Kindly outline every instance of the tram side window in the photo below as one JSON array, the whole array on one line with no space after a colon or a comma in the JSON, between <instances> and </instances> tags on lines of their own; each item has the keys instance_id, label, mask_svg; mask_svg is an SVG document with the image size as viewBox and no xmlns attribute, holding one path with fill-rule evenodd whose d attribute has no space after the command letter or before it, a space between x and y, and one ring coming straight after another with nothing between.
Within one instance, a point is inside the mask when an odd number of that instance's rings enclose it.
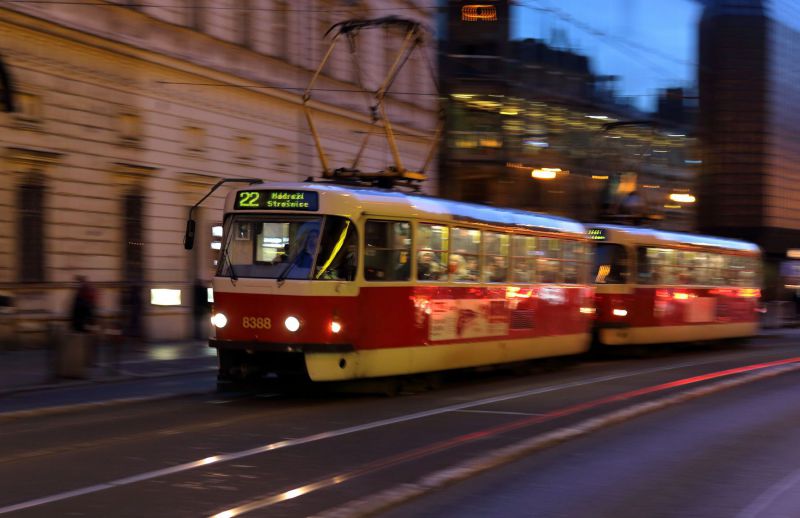
<instances>
[{"instance_id":1,"label":"tram side window","mask_svg":"<svg viewBox=\"0 0 800 518\"><path fill-rule=\"evenodd\" d=\"M711 285L718 286L723 286L727 284L727 265L728 257L721 254L709 254L709 281Z\"/></svg>"},{"instance_id":2,"label":"tram side window","mask_svg":"<svg viewBox=\"0 0 800 518\"><path fill-rule=\"evenodd\" d=\"M599 243L596 248L594 257L595 261L595 277L594 282L597 284L623 284L627 283L628 275L628 257L626 249L623 245L607 243Z\"/></svg>"},{"instance_id":3,"label":"tram side window","mask_svg":"<svg viewBox=\"0 0 800 518\"><path fill-rule=\"evenodd\" d=\"M483 273L485 282L506 282L508 275L508 263L510 236L506 234L502 234L493 232L484 232L484 240Z\"/></svg>"},{"instance_id":4,"label":"tram side window","mask_svg":"<svg viewBox=\"0 0 800 518\"><path fill-rule=\"evenodd\" d=\"M571 240L565 240L563 243L563 260L562 264L563 278L563 282L571 284L577 284L579 281L578 277L580 252L581 248L581 243Z\"/></svg>"},{"instance_id":5,"label":"tram side window","mask_svg":"<svg viewBox=\"0 0 800 518\"><path fill-rule=\"evenodd\" d=\"M536 237L515 235L512 239L512 277L511 281L517 283L530 283L535 281L536 263L537 248L536 247Z\"/></svg>"},{"instance_id":6,"label":"tram side window","mask_svg":"<svg viewBox=\"0 0 800 518\"><path fill-rule=\"evenodd\" d=\"M664 284L675 284L677 280L676 275L675 258L677 254L675 250L663 248L645 247L639 247L637 251L637 262L638 266L637 281L640 284L647 284L651 285Z\"/></svg>"},{"instance_id":7,"label":"tram side window","mask_svg":"<svg viewBox=\"0 0 800 518\"><path fill-rule=\"evenodd\" d=\"M451 239L451 252L449 260L449 272L451 276L451 280L458 282L480 282L480 274L479 259L481 236L481 231L475 229L457 228L453 228Z\"/></svg>"},{"instance_id":8,"label":"tram side window","mask_svg":"<svg viewBox=\"0 0 800 518\"><path fill-rule=\"evenodd\" d=\"M406 281L410 279L410 257L411 247L410 222L405 222L368 220L365 226L365 241L364 276L367 281Z\"/></svg>"},{"instance_id":9,"label":"tram side window","mask_svg":"<svg viewBox=\"0 0 800 518\"><path fill-rule=\"evenodd\" d=\"M758 259L739 256L731 256L729 262L731 282L732 285L743 287L758 286L757 277L758 273Z\"/></svg>"},{"instance_id":10,"label":"tram side window","mask_svg":"<svg viewBox=\"0 0 800 518\"><path fill-rule=\"evenodd\" d=\"M677 251L678 281L679 284L688 285L699 285L706 284L706 254L700 252L688 251Z\"/></svg>"},{"instance_id":11,"label":"tram side window","mask_svg":"<svg viewBox=\"0 0 800 518\"><path fill-rule=\"evenodd\" d=\"M581 284L587 284L593 282L593 278L591 276L592 270L594 263L594 247L586 242L579 242L576 251L580 259L579 270L579 277L578 282Z\"/></svg>"},{"instance_id":12,"label":"tram side window","mask_svg":"<svg viewBox=\"0 0 800 518\"><path fill-rule=\"evenodd\" d=\"M537 265L538 281L544 283L558 283L562 281L561 262L561 255L562 241L554 238L539 238L537 252L538 258Z\"/></svg>"},{"instance_id":13,"label":"tram side window","mask_svg":"<svg viewBox=\"0 0 800 518\"><path fill-rule=\"evenodd\" d=\"M418 232L417 239L417 276L419 280L434 280L443 281L447 280L447 274L449 239L449 230L448 226L428 224L420 224L417 228Z\"/></svg>"}]
</instances>

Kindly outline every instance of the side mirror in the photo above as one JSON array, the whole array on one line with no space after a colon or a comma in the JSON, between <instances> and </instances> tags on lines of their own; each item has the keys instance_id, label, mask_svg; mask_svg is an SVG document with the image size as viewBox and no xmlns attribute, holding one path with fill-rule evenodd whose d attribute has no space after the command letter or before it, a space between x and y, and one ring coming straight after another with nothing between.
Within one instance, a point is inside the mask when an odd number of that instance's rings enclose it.
<instances>
[{"instance_id":1,"label":"side mirror","mask_svg":"<svg viewBox=\"0 0 800 518\"><path fill-rule=\"evenodd\" d=\"M187 220L187 224L184 239L184 248L187 250L191 250L193 247L195 236L195 221L191 218Z\"/></svg>"}]
</instances>

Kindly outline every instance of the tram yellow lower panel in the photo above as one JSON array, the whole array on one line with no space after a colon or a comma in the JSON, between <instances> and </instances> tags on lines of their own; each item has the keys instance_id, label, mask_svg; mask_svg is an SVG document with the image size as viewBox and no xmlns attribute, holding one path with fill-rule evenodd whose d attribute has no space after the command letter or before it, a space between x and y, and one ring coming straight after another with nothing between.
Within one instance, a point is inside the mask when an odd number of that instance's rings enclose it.
<instances>
[{"instance_id":1,"label":"tram yellow lower panel","mask_svg":"<svg viewBox=\"0 0 800 518\"><path fill-rule=\"evenodd\" d=\"M599 337L602 344L609 345L632 345L698 341L754 336L758 333L758 324L755 322L747 323L712 324L673 326L634 327L628 328L608 328L599 330Z\"/></svg>"},{"instance_id":2,"label":"tram yellow lower panel","mask_svg":"<svg viewBox=\"0 0 800 518\"><path fill-rule=\"evenodd\" d=\"M306 353L305 358L308 374L313 381L328 381L391 376L500 364L524 360L584 353L588 349L591 336L587 333L521 339L419 346L400 348L366 350L349 353Z\"/></svg>"}]
</instances>

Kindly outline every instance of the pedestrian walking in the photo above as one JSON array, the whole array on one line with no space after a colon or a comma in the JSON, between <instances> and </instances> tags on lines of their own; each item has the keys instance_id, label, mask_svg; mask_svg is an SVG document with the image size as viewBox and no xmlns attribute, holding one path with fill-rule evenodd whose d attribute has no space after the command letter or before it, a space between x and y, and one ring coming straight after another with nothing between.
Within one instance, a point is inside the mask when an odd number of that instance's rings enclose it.
<instances>
[{"instance_id":1,"label":"pedestrian walking","mask_svg":"<svg viewBox=\"0 0 800 518\"><path fill-rule=\"evenodd\" d=\"M128 282L124 288L122 296L123 323L122 327L125 338L137 340L142 336L141 322L143 306L142 301L142 289L136 282Z\"/></svg>"},{"instance_id":2,"label":"pedestrian walking","mask_svg":"<svg viewBox=\"0 0 800 518\"><path fill-rule=\"evenodd\" d=\"M71 327L73 331L84 333L90 331L90 328L95 325L97 296L94 288L85 276L76 276L75 280L79 283L73 299L71 314Z\"/></svg>"}]
</instances>

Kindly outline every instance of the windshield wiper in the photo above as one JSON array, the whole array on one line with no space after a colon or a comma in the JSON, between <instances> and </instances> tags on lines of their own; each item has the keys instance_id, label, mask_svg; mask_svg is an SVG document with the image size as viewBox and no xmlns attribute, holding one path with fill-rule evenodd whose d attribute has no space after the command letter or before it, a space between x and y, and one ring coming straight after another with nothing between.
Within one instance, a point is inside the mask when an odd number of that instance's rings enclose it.
<instances>
[{"instance_id":1,"label":"windshield wiper","mask_svg":"<svg viewBox=\"0 0 800 518\"><path fill-rule=\"evenodd\" d=\"M286 278L290 272L296 264L297 257L299 256L299 253L295 253L295 255L289 259L288 263L289 263L286 267L276 279L278 287L281 287L284 282L285 282Z\"/></svg>"},{"instance_id":2,"label":"windshield wiper","mask_svg":"<svg viewBox=\"0 0 800 518\"><path fill-rule=\"evenodd\" d=\"M226 259L227 259L228 264L230 271L230 277L232 281L237 281L238 277L235 272L233 263L230 257L228 248L227 245L224 249Z\"/></svg>"}]
</instances>

